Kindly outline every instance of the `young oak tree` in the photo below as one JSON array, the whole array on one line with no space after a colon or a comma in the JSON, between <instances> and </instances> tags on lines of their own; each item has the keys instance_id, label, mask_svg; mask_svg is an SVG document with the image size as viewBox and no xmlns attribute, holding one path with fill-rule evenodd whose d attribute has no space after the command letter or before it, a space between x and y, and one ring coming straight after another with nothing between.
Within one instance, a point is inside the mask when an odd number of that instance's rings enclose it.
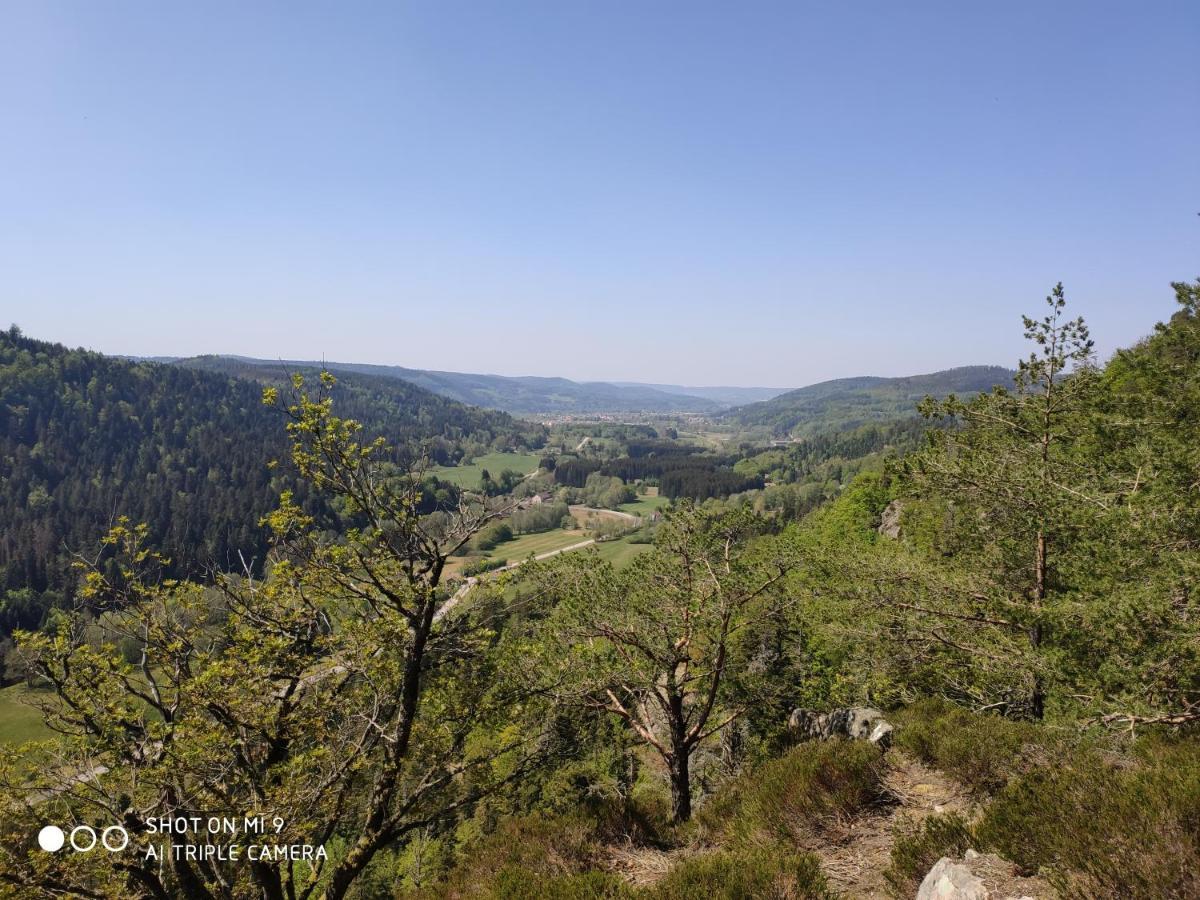
<instances>
[{"instance_id":1,"label":"young oak tree","mask_svg":"<svg viewBox=\"0 0 1200 900\"><path fill-rule=\"evenodd\" d=\"M0 763L0 888L18 897L56 895L204 900L343 898L380 850L445 821L521 772L525 747L537 737L475 747L468 738L494 709L487 629L474 628L468 611L446 615L449 602L441 581L447 557L500 512L479 501L431 518L417 515L422 472L390 464L383 442L361 443L357 423L336 418L324 393L309 397L297 379L297 397L288 409L293 461L302 476L334 499L342 520L336 529L318 527L286 494L269 522L275 542L266 579L222 576L214 589L160 579L161 559L144 546L145 530L120 523L105 542L118 567L85 563L84 607L66 617L55 635L21 635L22 651L39 678L54 689L43 710L62 740L8 754ZM169 839L148 830L147 819L213 817L281 819L280 833L175 837L176 844L240 843L240 860L170 853ZM125 827L130 845L119 853L44 853L33 839L45 822ZM325 845L329 857L245 856L248 844ZM93 639L98 629L142 648L132 662L111 641Z\"/></svg>"},{"instance_id":2,"label":"young oak tree","mask_svg":"<svg viewBox=\"0 0 1200 900\"><path fill-rule=\"evenodd\" d=\"M692 810L691 758L698 748L745 712L748 700L734 690L744 659L738 657L737 637L749 626L777 613L783 601L778 587L794 563L775 541L754 541L763 532L763 522L746 509L710 516L685 503L662 524L653 548L620 572L593 554L568 554L541 568L534 576L556 606L547 623L549 646L544 665L560 699L610 713L628 726L635 740L659 754L669 773L674 821L688 820Z\"/></svg>"}]
</instances>

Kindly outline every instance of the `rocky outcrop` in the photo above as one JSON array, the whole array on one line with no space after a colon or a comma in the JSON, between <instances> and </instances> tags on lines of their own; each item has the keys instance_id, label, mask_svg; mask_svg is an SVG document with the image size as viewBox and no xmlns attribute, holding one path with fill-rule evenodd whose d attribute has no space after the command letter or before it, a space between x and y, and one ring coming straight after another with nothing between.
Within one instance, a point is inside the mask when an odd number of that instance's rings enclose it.
<instances>
[{"instance_id":1,"label":"rocky outcrop","mask_svg":"<svg viewBox=\"0 0 1200 900\"><path fill-rule=\"evenodd\" d=\"M879 534L892 539L898 539L901 532L901 524L902 502L897 499L891 501L881 515L880 523L877 529Z\"/></svg>"},{"instance_id":2,"label":"rocky outcrop","mask_svg":"<svg viewBox=\"0 0 1200 900\"><path fill-rule=\"evenodd\" d=\"M980 878L973 874L968 867L947 857L942 857L933 867L923 880L919 888L916 900L991 900L991 893Z\"/></svg>"},{"instance_id":3,"label":"rocky outcrop","mask_svg":"<svg viewBox=\"0 0 1200 900\"><path fill-rule=\"evenodd\" d=\"M1039 878L1014 875L1012 864L992 854L983 854L968 849L961 859L940 858L921 883L916 900L1046 900L1057 895Z\"/></svg>"},{"instance_id":4,"label":"rocky outcrop","mask_svg":"<svg viewBox=\"0 0 1200 900\"><path fill-rule=\"evenodd\" d=\"M788 723L788 730L797 741L841 737L870 741L885 750L890 747L893 728L880 711L870 707L848 707L825 713L799 708L792 711Z\"/></svg>"}]
</instances>

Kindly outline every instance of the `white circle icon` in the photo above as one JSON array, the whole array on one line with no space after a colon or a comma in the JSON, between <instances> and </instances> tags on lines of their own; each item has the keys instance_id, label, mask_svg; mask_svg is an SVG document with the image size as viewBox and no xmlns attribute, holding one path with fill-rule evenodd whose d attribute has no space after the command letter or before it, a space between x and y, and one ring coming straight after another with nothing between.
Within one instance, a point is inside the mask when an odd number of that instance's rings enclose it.
<instances>
[{"instance_id":1,"label":"white circle icon","mask_svg":"<svg viewBox=\"0 0 1200 900\"><path fill-rule=\"evenodd\" d=\"M94 829L86 825L78 825L70 832L70 841L72 848L78 852L90 852L96 845L98 837ZM81 846L76 840L77 835L86 835L90 837L90 842L85 846Z\"/></svg>"},{"instance_id":2,"label":"white circle icon","mask_svg":"<svg viewBox=\"0 0 1200 900\"><path fill-rule=\"evenodd\" d=\"M41 829L38 835L38 843L42 850L49 852L53 852L57 851L63 847L65 840L65 834L60 827L53 825L47 825Z\"/></svg>"},{"instance_id":3,"label":"white circle icon","mask_svg":"<svg viewBox=\"0 0 1200 900\"><path fill-rule=\"evenodd\" d=\"M128 845L129 839L128 833L122 826L114 825L104 829L101 836L101 842L105 848L111 852L118 852L124 849ZM114 846L110 841L110 835L118 835L120 840L119 846Z\"/></svg>"}]
</instances>

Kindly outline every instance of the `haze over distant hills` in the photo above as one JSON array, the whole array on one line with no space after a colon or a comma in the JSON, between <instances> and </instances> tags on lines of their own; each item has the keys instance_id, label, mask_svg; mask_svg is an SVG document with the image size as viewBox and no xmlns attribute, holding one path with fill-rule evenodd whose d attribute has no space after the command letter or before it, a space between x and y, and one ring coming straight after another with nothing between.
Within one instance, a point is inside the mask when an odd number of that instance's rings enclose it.
<instances>
[{"instance_id":1,"label":"haze over distant hills","mask_svg":"<svg viewBox=\"0 0 1200 900\"><path fill-rule=\"evenodd\" d=\"M766 390L771 394L780 392L768 389L663 387L632 383L578 382L559 377L507 376L412 369L396 366L350 363L204 356L174 360L177 364L197 368L211 367L213 360L234 359L243 364L290 369L324 367L333 372L344 372L400 379L440 395L466 404L496 409L515 414L577 414L639 412L662 413L714 413L739 401L737 392ZM718 401L717 395L729 398Z\"/></svg>"},{"instance_id":2,"label":"haze over distant hills","mask_svg":"<svg viewBox=\"0 0 1200 900\"><path fill-rule=\"evenodd\" d=\"M668 393L703 398L727 406L742 405L767 400L786 392L789 388L723 386L689 386L669 384L646 383L617 381L611 383L619 387L646 388Z\"/></svg>"},{"instance_id":3,"label":"haze over distant hills","mask_svg":"<svg viewBox=\"0 0 1200 900\"><path fill-rule=\"evenodd\" d=\"M768 428L777 436L803 437L819 432L854 427L871 422L884 421L915 415L915 407L925 396L944 397L952 393L963 397L990 390L997 385L1010 386L1014 372L1001 366L965 366L927 374L893 378L865 376L831 380L787 392L768 400L730 409L719 415L723 420L745 426Z\"/></svg>"},{"instance_id":4,"label":"haze over distant hills","mask_svg":"<svg viewBox=\"0 0 1200 900\"><path fill-rule=\"evenodd\" d=\"M998 366L966 366L928 374L893 378L867 376L837 379L796 389L720 386L697 387L633 382L578 382L559 377L511 376L412 369L406 367L356 363L258 359L238 356L202 356L169 361L190 368L228 370L231 363L244 370L260 367L281 372L324 367L332 371L404 381L458 402L520 415L584 415L606 413L704 414L747 427L768 429L776 436L800 436L915 415L915 406L925 395L970 394L1011 382L1012 371Z\"/></svg>"}]
</instances>

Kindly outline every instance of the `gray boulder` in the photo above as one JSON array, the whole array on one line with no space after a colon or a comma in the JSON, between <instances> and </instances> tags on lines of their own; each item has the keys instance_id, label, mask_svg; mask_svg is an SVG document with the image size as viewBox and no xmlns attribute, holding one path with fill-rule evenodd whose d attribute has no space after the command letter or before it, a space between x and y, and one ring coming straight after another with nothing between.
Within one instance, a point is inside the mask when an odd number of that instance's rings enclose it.
<instances>
[{"instance_id":1,"label":"gray boulder","mask_svg":"<svg viewBox=\"0 0 1200 900\"><path fill-rule=\"evenodd\" d=\"M920 885L916 900L988 900L992 895L981 879L972 873L968 867L944 856L933 866Z\"/></svg>"},{"instance_id":2,"label":"gray boulder","mask_svg":"<svg viewBox=\"0 0 1200 900\"><path fill-rule=\"evenodd\" d=\"M798 708L791 713L788 723L788 730L797 741L819 739L823 740L838 736L859 740L868 740L886 750L890 747L893 728L878 709L867 707L848 707L824 713Z\"/></svg>"},{"instance_id":3,"label":"gray boulder","mask_svg":"<svg viewBox=\"0 0 1200 900\"><path fill-rule=\"evenodd\" d=\"M900 500L896 499L890 502L881 515L880 523L877 529L878 533L893 540L899 538L901 531L901 517L903 506Z\"/></svg>"}]
</instances>

